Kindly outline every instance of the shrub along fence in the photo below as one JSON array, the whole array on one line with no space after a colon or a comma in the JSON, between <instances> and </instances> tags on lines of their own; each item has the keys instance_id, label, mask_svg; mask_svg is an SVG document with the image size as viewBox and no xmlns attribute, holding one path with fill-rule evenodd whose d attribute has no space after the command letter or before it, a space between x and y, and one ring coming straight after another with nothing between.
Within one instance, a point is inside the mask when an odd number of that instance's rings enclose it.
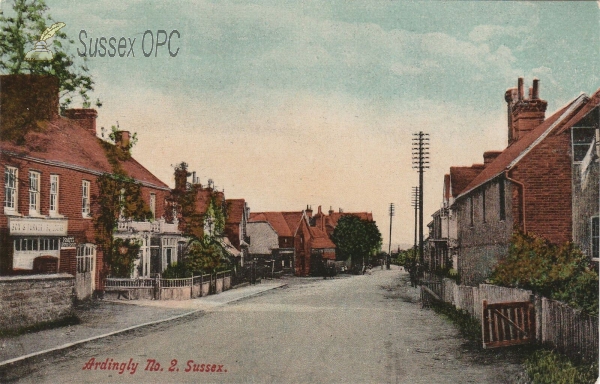
<instances>
[{"instance_id":1,"label":"shrub along fence","mask_svg":"<svg viewBox=\"0 0 600 384\"><path fill-rule=\"evenodd\" d=\"M527 301L531 302L535 305L536 327L536 342L555 349L573 358L581 358L591 361L596 361L598 357L598 350L599 326L598 317L588 315L563 303L534 295L532 291L498 286L487 284L481 284L476 287L459 285L452 279L435 277L429 274L422 282L421 289L421 298L424 305L433 300L438 300L454 305L457 309L465 311L481 323L483 311L482 304L484 300L489 304L510 302Z\"/></svg>"},{"instance_id":2,"label":"shrub along fence","mask_svg":"<svg viewBox=\"0 0 600 384\"><path fill-rule=\"evenodd\" d=\"M124 296L129 299L182 300L192 299L222 292L231 288L231 271L225 271L214 274L209 274L184 278L166 279L158 277L156 278L106 278L104 282L105 294L114 295L118 298Z\"/></svg>"}]
</instances>

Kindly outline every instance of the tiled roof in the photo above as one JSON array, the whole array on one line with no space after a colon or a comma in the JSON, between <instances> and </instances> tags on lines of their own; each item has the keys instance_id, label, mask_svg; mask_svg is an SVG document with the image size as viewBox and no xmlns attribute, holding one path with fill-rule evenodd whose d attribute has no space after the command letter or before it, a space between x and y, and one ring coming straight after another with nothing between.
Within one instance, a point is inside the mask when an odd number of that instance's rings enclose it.
<instances>
[{"instance_id":1,"label":"tiled roof","mask_svg":"<svg viewBox=\"0 0 600 384\"><path fill-rule=\"evenodd\" d=\"M255 213L251 213L250 218L250 222L261 221L268 221L275 230L279 236L284 237L290 237L294 236L295 231L296 227L292 230L286 219L286 215L290 214L292 212L259 212ZM302 214L300 211L300 218Z\"/></svg>"},{"instance_id":2,"label":"tiled roof","mask_svg":"<svg viewBox=\"0 0 600 384\"><path fill-rule=\"evenodd\" d=\"M332 226L333 227L337 226L337 223L342 216L346 216L348 215L355 216L362 220L374 221L373 220L373 218L372 213L364 212L333 212L328 216L327 217L329 222L327 224Z\"/></svg>"},{"instance_id":3,"label":"tiled roof","mask_svg":"<svg viewBox=\"0 0 600 384\"><path fill-rule=\"evenodd\" d=\"M450 191L452 196L456 197L481 173L483 169L480 167L450 167Z\"/></svg>"},{"instance_id":4,"label":"tiled roof","mask_svg":"<svg viewBox=\"0 0 600 384\"><path fill-rule=\"evenodd\" d=\"M557 130L563 124L569 121L570 117L574 116L586 100L587 102L587 97L582 94L549 117L541 124L505 149L502 153L474 178L460 193L459 197L463 196L479 186L494 178L500 174L516 165L521 158L526 155L529 151L549 134L553 131ZM564 124L563 128L568 126Z\"/></svg>"},{"instance_id":5,"label":"tiled roof","mask_svg":"<svg viewBox=\"0 0 600 384\"><path fill-rule=\"evenodd\" d=\"M108 161L104 150L99 139L73 121L62 116L50 121L43 122L44 127L41 132L29 132L25 137L26 145L17 145L11 142L0 141L0 150L5 152L36 161L45 162L53 165L76 169L93 173L112 173L112 167ZM144 184L163 189L168 189L167 185L160 180L134 159L130 159L120 162L122 168L129 176Z\"/></svg>"},{"instance_id":6,"label":"tiled roof","mask_svg":"<svg viewBox=\"0 0 600 384\"><path fill-rule=\"evenodd\" d=\"M568 129L576 124L588 114L592 110L600 105L600 89L598 89L587 101L581 109L567 122L561 126L557 133L558 134L562 133L564 130Z\"/></svg>"},{"instance_id":7,"label":"tiled roof","mask_svg":"<svg viewBox=\"0 0 600 384\"><path fill-rule=\"evenodd\" d=\"M242 222L243 215L245 207L245 199L226 199L227 209L227 218L226 223L234 223L238 224Z\"/></svg>"},{"instance_id":8,"label":"tiled roof","mask_svg":"<svg viewBox=\"0 0 600 384\"><path fill-rule=\"evenodd\" d=\"M319 249L336 248L335 244L331 241L326 233L322 231L317 227L309 227L310 232L312 239L311 247L314 249Z\"/></svg>"}]
</instances>

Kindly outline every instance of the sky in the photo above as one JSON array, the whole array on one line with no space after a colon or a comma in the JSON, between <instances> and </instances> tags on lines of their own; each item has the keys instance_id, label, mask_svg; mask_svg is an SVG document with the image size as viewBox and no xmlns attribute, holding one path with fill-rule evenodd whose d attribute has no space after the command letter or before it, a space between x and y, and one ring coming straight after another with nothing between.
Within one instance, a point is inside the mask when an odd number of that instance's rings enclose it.
<instances>
[{"instance_id":1,"label":"sky","mask_svg":"<svg viewBox=\"0 0 600 384\"><path fill-rule=\"evenodd\" d=\"M134 157L167 184L173 185L173 166L185 160L204 184L210 177L227 198L245 198L253 212L272 210L301 210L307 206L373 212L385 242L389 240L389 203L396 205L391 243L412 244L414 216L410 203L412 187L418 185L418 175L411 167L411 135L421 130L430 134L431 168L425 173L424 202L425 225L441 204L443 176L451 166L481 163L483 151L504 149L507 144L505 89L516 86L518 76L524 76L527 87L535 76L540 79L540 97L548 101L548 115L583 92L590 94L600 87L600 10L598 2L387 1L174 1L46 0L53 20L67 23L63 30L75 41L67 49L82 63L77 52L89 51L89 39L119 37L134 40L133 57L88 57L86 63L96 83L92 99L102 99L97 126L108 128L118 122L121 129L137 132L139 140L133 150ZM171 58L166 45L154 49L150 37L157 39L158 29L171 35L171 49L178 54Z\"/></svg>"}]
</instances>

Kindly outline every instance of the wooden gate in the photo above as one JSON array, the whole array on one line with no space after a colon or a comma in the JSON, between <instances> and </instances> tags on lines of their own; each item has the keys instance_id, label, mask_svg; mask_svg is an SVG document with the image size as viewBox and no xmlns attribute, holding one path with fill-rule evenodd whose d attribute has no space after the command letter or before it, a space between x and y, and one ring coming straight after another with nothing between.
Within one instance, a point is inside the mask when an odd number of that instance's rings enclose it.
<instances>
[{"instance_id":1,"label":"wooden gate","mask_svg":"<svg viewBox=\"0 0 600 384\"><path fill-rule=\"evenodd\" d=\"M529 343L535 341L535 312L533 303L528 301L522 302L509 302L489 304L483 300L482 332L484 348L492 348Z\"/></svg>"}]
</instances>

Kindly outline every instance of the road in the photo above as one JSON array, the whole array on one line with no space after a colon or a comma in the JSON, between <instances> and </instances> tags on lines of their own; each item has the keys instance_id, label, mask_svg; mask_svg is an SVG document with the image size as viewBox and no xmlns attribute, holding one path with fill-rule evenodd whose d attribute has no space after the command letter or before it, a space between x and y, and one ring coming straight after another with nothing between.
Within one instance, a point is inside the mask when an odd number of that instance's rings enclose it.
<instances>
[{"instance_id":1,"label":"road","mask_svg":"<svg viewBox=\"0 0 600 384\"><path fill-rule=\"evenodd\" d=\"M421 309L416 302L416 291L408 286L406 275L397 270L387 271L378 270L371 275L326 279L290 279L290 285L240 302L221 307L187 321L89 344L61 356L28 368L29 372L23 374L19 382L85 383L106 382L151 383L188 382L263 383L506 383L520 368L517 363L502 359L485 361L462 339L454 326L428 309ZM106 362L122 371L101 369ZM147 363L155 360L160 366Z\"/></svg>"}]
</instances>

